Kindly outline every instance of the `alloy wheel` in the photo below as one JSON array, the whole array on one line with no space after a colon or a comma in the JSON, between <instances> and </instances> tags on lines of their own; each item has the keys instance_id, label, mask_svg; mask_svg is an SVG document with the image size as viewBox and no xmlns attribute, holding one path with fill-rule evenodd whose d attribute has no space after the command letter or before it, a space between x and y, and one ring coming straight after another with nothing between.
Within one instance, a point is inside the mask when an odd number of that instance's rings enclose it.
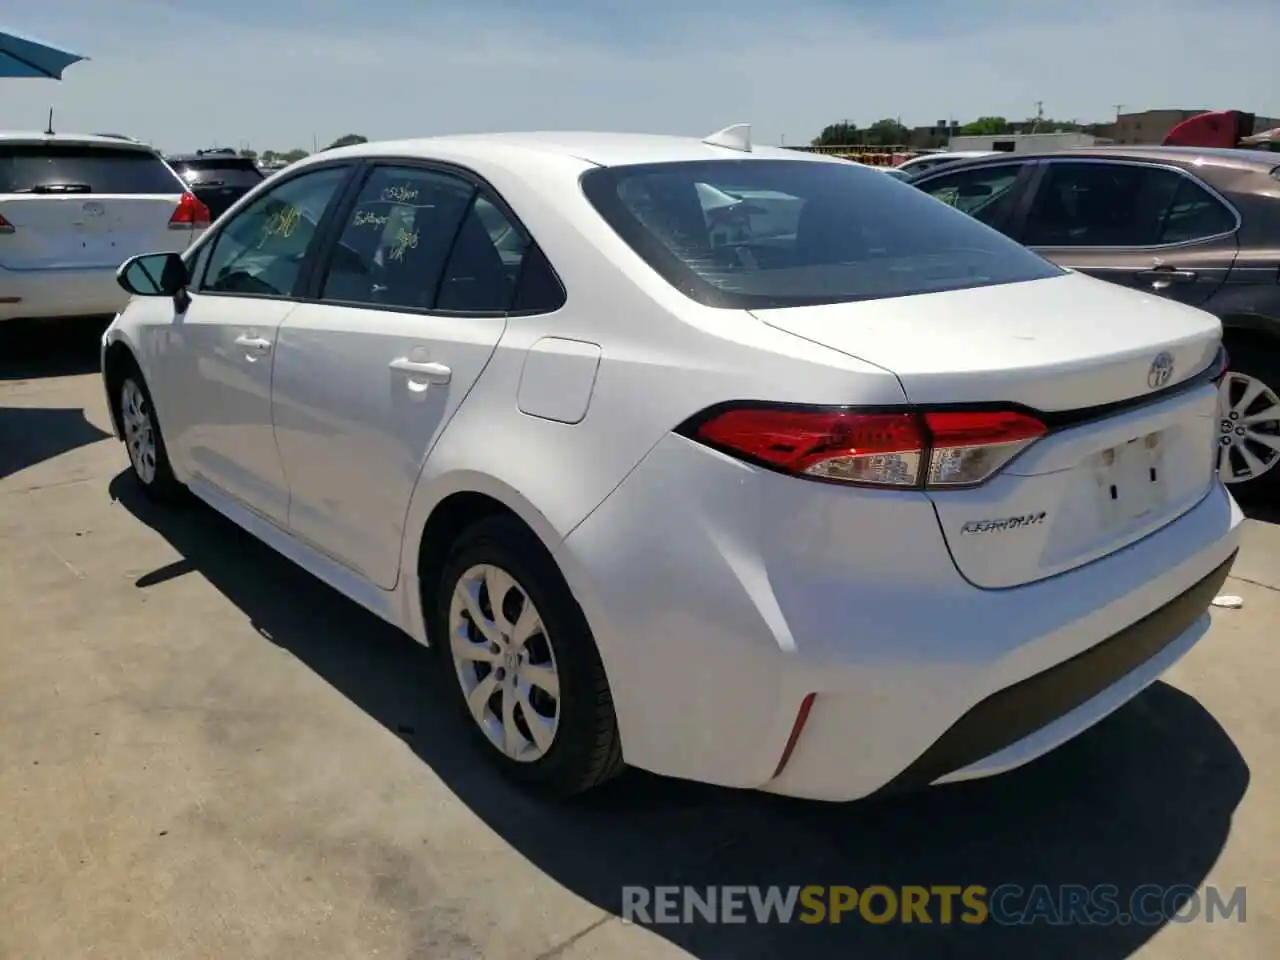
<instances>
[{"instance_id":1,"label":"alloy wheel","mask_svg":"<svg viewBox=\"0 0 1280 960\"><path fill-rule=\"evenodd\" d=\"M157 457L156 434L149 403L139 384L131 377L124 381L121 391L121 416L127 449L133 468L141 481L148 485L154 482L157 472Z\"/></svg>"},{"instance_id":2,"label":"alloy wheel","mask_svg":"<svg viewBox=\"0 0 1280 960\"><path fill-rule=\"evenodd\" d=\"M1241 372L1228 372L1220 387L1220 413L1218 467L1224 483L1237 484L1256 479L1271 470L1280 458L1280 397L1262 381Z\"/></svg>"},{"instance_id":3,"label":"alloy wheel","mask_svg":"<svg viewBox=\"0 0 1280 960\"><path fill-rule=\"evenodd\" d=\"M505 569L489 563L471 566L456 582L450 602L449 622L451 653L469 712L491 743L512 760L528 763L544 758L555 742L560 716L560 677L554 653L541 618L526 590Z\"/></svg>"}]
</instances>

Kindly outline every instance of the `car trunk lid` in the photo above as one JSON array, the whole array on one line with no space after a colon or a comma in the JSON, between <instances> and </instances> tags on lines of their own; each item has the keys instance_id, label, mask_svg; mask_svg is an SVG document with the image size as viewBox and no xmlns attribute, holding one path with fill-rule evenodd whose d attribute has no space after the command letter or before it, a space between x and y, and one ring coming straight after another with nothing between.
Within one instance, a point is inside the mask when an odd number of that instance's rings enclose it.
<instances>
[{"instance_id":1,"label":"car trunk lid","mask_svg":"<svg viewBox=\"0 0 1280 960\"><path fill-rule=\"evenodd\" d=\"M1214 481L1217 390L1202 374L1212 365L1221 343L1221 324L1207 313L1074 274L1055 278L887 300L757 311L763 322L893 371L912 405L932 409L968 404L1035 412L1050 431L985 484L969 489L929 490L944 538L959 571L977 587L1002 588L1040 580L1113 552L1167 524L1199 502Z\"/></svg>"},{"instance_id":2,"label":"car trunk lid","mask_svg":"<svg viewBox=\"0 0 1280 960\"><path fill-rule=\"evenodd\" d=\"M180 190L171 194L143 196L73 194L61 195L0 195L0 213L13 229L0 238L0 266L14 270L118 267L121 262L137 252L166 248L172 244L169 223L181 197Z\"/></svg>"}]
</instances>

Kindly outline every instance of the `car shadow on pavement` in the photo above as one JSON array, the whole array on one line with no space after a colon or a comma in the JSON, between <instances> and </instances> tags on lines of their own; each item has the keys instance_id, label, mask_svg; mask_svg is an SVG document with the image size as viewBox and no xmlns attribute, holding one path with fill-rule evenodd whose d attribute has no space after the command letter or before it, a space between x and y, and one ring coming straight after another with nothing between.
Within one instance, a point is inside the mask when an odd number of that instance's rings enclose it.
<instances>
[{"instance_id":1,"label":"car shadow on pavement","mask_svg":"<svg viewBox=\"0 0 1280 960\"><path fill-rule=\"evenodd\" d=\"M1273 524L1280 524L1280 504L1273 499L1259 496L1240 499L1239 504L1242 510L1247 517L1258 522Z\"/></svg>"},{"instance_id":2,"label":"car shadow on pavement","mask_svg":"<svg viewBox=\"0 0 1280 960\"><path fill-rule=\"evenodd\" d=\"M73 450L111 436L90 422L81 408L14 407L0 406L0 480L23 469Z\"/></svg>"},{"instance_id":3,"label":"car shadow on pavement","mask_svg":"<svg viewBox=\"0 0 1280 960\"><path fill-rule=\"evenodd\" d=\"M0 323L0 381L10 381L81 375L99 372L100 366L100 341L111 317L90 317L48 321L17 320Z\"/></svg>"},{"instance_id":4,"label":"car shadow on pavement","mask_svg":"<svg viewBox=\"0 0 1280 960\"><path fill-rule=\"evenodd\" d=\"M170 543L183 559L141 578L139 587L196 570L250 618L264 638L286 649L340 693L401 739L487 824L554 881L614 915L622 916L624 886L803 885L963 886L1114 885L1122 909L1142 885L1193 888L1203 882L1226 842L1233 814L1249 783L1249 768L1225 731L1193 698L1161 682L1088 733L1046 757L1006 776L889 799L846 804L818 804L680 782L633 771L588 795L561 802L538 800L506 783L480 759L467 722L446 705L446 672L437 669L435 655L338 595L215 513L198 504L165 510L142 499L126 473L111 482L111 496ZM871 924L851 913L841 924L674 924L652 930L699 958L746 960L795 954L811 957L1019 957L1111 959L1130 956L1163 925L942 924L935 906L932 924Z\"/></svg>"}]
</instances>

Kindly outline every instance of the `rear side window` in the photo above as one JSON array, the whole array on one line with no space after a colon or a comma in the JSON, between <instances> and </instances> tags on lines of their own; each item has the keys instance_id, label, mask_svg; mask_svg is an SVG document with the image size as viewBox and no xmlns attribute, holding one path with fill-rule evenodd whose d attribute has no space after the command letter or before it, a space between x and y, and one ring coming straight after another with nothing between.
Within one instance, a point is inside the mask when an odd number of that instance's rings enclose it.
<instances>
[{"instance_id":1,"label":"rear side window","mask_svg":"<svg viewBox=\"0 0 1280 960\"><path fill-rule=\"evenodd\" d=\"M171 194L182 193L182 185L158 155L144 150L82 145L0 144L0 193Z\"/></svg>"},{"instance_id":2,"label":"rear side window","mask_svg":"<svg viewBox=\"0 0 1280 960\"><path fill-rule=\"evenodd\" d=\"M193 187L252 187L264 179L252 161L238 161L204 162L193 164L182 164L177 168L185 183Z\"/></svg>"},{"instance_id":3,"label":"rear side window","mask_svg":"<svg viewBox=\"0 0 1280 960\"><path fill-rule=\"evenodd\" d=\"M693 300L712 306L745 309L810 305L894 297L1031 280L1059 275L1062 270L974 219L933 200L913 186L855 164L789 160L717 160L598 168L583 175L583 191L596 210L648 264Z\"/></svg>"},{"instance_id":4,"label":"rear side window","mask_svg":"<svg viewBox=\"0 0 1280 960\"><path fill-rule=\"evenodd\" d=\"M554 312L566 304L566 295L562 284L541 248L534 244L528 251L524 259L511 308L512 312L529 314Z\"/></svg>"},{"instance_id":5,"label":"rear side window","mask_svg":"<svg viewBox=\"0 0 1280 960\"><path fill-rule=\"evenodd\" d=\"M481 194L476 194L470 209L459 228L439 288L435 308L442 311L503 312L509 308L523 259L529 247L529 240L494 204Z\"/></svg>"},{"instance_id":6,"label":"rear side window","mask_svg":"<svg viewBox=\"0 0 1280 960\"><path fill-rule=\"evenodd\" d=\"M378 166L370 173L333 247L321 294L323 300L392 308L427 309L433 306L459 228L470 211L476 188L464 179L436 171L413 167Z\"/></svg>"},{"instance_id":7,"label":"rear side window","mask_svg":"<svg viewBox=\"0 0 1280 960\"><path fill-rule=\"evenodd\" d=\"M1189 177L1182 177L1171 204L1164 215L1159 241L1164 244L1188 242L1220 235L1233 231L1236 226L1235 216L1215 197Z\"/></svg>"},{"instance_id":8,"label":"rear side window","mask_svg":"<svg viewBox=\"0 0 1280 960\"><path fill-rule=\"evenodd\" d=\"M1056 161L1050 164L1032 205L1022 239L1028 245L1046 247L1138 247L1187 242L1230 233L1235 227L1235 216L1219 200L1188 176L1166 168L1112 162Z\"/></svg>"}]
</instances>

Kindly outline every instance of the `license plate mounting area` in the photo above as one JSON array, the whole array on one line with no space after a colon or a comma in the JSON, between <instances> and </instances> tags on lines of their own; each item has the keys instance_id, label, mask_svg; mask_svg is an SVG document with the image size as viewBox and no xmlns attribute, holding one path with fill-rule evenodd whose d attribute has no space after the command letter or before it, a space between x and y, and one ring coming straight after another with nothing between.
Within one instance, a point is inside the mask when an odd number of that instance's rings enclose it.
<instances>
[{"instance_id":1,"label":"license plate mounting area","mask_svg":"<svg viewBox=\"0 0 1280 960\"><path fill-rule=\"evenodd\" d=\"M1100 518L1105 529L1113 530L1138 523L1159 511L1164 504L1166 489L1163 476L1163 437L1158 430L1102 451L1098 454L1095 475L1097 481Z\"/></svg>"}]
</instances>

